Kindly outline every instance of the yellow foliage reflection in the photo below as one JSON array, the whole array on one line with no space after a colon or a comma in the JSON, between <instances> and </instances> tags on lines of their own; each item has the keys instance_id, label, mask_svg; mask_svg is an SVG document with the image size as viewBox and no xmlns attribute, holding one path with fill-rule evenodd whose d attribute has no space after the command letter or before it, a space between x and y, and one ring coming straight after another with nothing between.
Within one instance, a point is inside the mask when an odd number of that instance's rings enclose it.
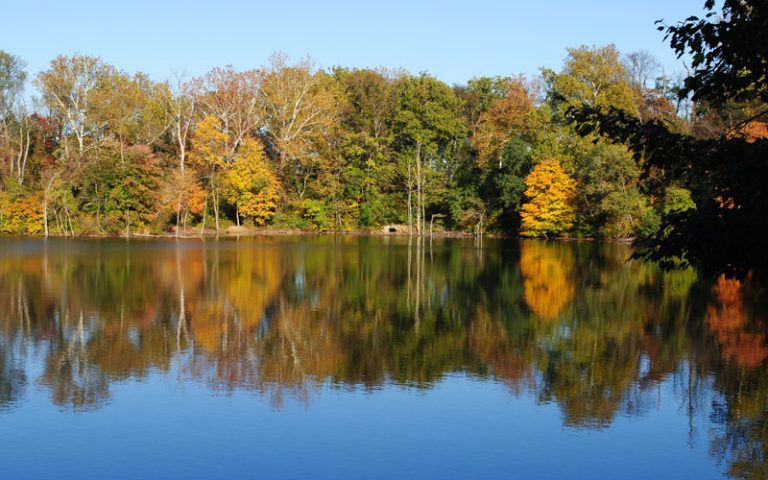
<instances>
[{"instance_id":1,"label":"yellow foliage reflection","mask_svg":"<svg viewBox=\"0 0 768 480\"><path fill-rule=\"evenodd\" d=\"M189 322L196 345L211 354L226 349L229 341L236 340L240 335L251 332L259 325L268 304L278 290L281 279L278 257L269 248L242 248L234 251L216 252L216 257L206 260L211 264L209 269L202 263L206 261L200 254L185 263L184 270L193 268L192 262L196 262L195 271L208 270L208 274L214 277L208 280L215 280L215 287L210 296L200 296L190 305Z\"/></svg>"},{"instance_id":2,"label":"yellow foliage reflection","mask_svg":"<svg viewBox=\"0 0 768 480\"><path fill-rule=\"evenodd\" d=\"M572 250L561 244L551 244L539 241L523 241L521 244L520 269L524 279L524 298L531 311L542 320L550 322L556 320L561 311L573 300L575 292L573 280L574 260Z\"/></svg>"}]
</instances>

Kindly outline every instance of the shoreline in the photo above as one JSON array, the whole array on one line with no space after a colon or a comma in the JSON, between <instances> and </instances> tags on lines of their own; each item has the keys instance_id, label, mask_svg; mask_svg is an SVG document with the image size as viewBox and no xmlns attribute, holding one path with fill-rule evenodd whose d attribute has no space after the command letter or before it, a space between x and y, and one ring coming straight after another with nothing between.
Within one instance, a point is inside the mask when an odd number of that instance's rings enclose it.
<instances>
[{"instance_id":1,"label":"shoreline","mask_svg":"<svg viewBox=\"0 0 768 480\"><path fill-rule=\"evenodd\" d=\"M61 239L69 238L108 239L123 239L128 240L132 238L143 239L206 239L251 237L330 236L414 238L479 238L475 234L468 232L444 231L438 231L423 235L412 235L402 232L385 232L380 230L317 231L294 229L264 229L240 227L230 227L217 233L214 229L207 229L201 233L197 231L190 231L179 234L173 232L157 233L135 233L127 236L123 235L95 234L69 235L49 234L48 238L41 234L0 234L0 238L7 237L38 239L50 238ZM564 236L542 237L531 237L493 232L495 233L484 233L480 238L499 239L574 241L583 241L618 244L631 244L636 238L608 238Z\"/></svg>"},{"instance_id":2,"label":"shoreline","mask_svg":"<svg viewBox=\"0 0 768 480\"><path fill-rule=\"evenodd\" d=\"M183 239L206 238L226 238L270 236L361 236L406 238L410 237L435 238L475 238L475 234L463 232L436 232L424 235L410 235L406 233L389 233L377 231L357 230L335 231L318 231L291 229L250 229L233 231L226 229L217 233L213 230L206 230L202 233L198 232L188 232L177 234L173 232L159 233L133 233L129 235L121 235L99 234L92 233L75 235L50 234L46 237L41 234L19 234L1 233L0 237L33 238L77 238L112 239L151 238L176 238ZM482 235L486 238L523 238L503 234L494 233Z\"/></svg>"}]
</instances>

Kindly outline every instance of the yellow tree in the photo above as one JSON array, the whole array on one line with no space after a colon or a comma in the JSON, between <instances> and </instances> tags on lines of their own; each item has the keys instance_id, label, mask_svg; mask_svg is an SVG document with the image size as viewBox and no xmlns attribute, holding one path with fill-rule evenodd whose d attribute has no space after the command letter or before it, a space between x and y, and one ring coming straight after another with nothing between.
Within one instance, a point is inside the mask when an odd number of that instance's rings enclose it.
<instances>
[{"instance_id":1,"label":"yellow tree","mask_svg":"<svg viewBox=\"0 0 768 480\"><path fill-rule=\"evenodd\" d=\"M222 132L220 122L217 117L209 115L197 124L192 140L193 148L191 155L191 160L200 170L208 181L214 211L216 231L220 230L219 215L219 206L220 190L219 173L225 166L227 159L229 136Z\"/></svg>"},{"instance_id":2,"label":"yellow tree","mask_svg":"<svg viewBox=\"0 0 768 480\"><path fill-rule=\"evenodd\" d=\"M530 200L521 207L522 234L529 236L547 236L547 234L557 234L568 230L572 227L575 220L575 212L576 182L568 176L557 159L547 159L537 164L525 180L526 188L525 195Z\"/></svg>"},{"instance_id":3,"label":"yellow tree","mask_svg":"<svg viewBox=\"0 0 768 480\"><path fill-rule=\"evenodd\" d=\"M263 225L272 218L276 209L279 196L280 183L273 171L264 153L263 145L257 140L248 137L241 145L224 175L227 187L225 193L226 199L230 204L235 206L238 225L240 224L240 216L253 219L256 224Z\"/></svg>"}]
</instances>

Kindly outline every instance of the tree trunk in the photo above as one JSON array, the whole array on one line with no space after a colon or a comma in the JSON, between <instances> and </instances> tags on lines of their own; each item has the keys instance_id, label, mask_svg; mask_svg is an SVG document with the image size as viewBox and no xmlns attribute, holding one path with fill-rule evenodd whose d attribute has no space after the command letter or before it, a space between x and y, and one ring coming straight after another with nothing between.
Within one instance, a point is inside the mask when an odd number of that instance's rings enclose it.
<instances>
[{"instance_id":1,"label":"tree trunk","mask_svg":"<svg viewBox=\"0 0 768 480\"><path fill-rule=\"evenodd\" d=\"M19 149L17 157L16 173L19 185L23 185L26 166L29 154L30 144L30 127L26 118L25 121L26 127L19 126ZM13 167L11 170L11 174L13 174ZM13 166L13 160L11 160L12 164Z\"/></svg>"},{"instance_id":2,"label":"tree trunk","mask_svg":"<svg viewBox=\"0 0 768 480\"><path fill-rule=\"evenodd\" d=\"M409 158L407 168L408 175L407 186L408 193L407 191L408 227L408 231L409 235L413 235L413 228L412 205L412 186L411 163Z\"/></svg>"},{"instance_id":3,"label":"tree trunk","mask_svg":"<svg viewBox=\"0 0 768 480\"><path fill-rule=\"evenodd\" d=\"M206 194L204 201L204 205L203 214L200 232L200 236L202 237L204 232L206 219L207 215L207 201L208 199Z\"/></svg>"},{"instance_id":4,"label":"tree trunk","mask_svg":"<svg viewBox=\"0 0 768 480\"><path fill-rule=\"evenodd\" d=\"M178 238L180 235L180 224L181 208L182 196L181 192L179 192L177 205L176 218L176 229L175 236Z\"/></svg>"},{"instance_id":5,"label":"tree trunk","mask_svg":"<svg viewBox=\"0 0 768 480\"><path fill-rule=\"evenodd\" d=\"M53 174L47 183L43 198L43 205L44 227L44 235L46 238L49 236L48 221L48 202L52 186L56 178L61 172L58 172Z\"/></svg>"},{"instance_id":6,"label":"tree trunk","mask_svg":"<svg viewBox=\"0 0 768 480\"><path fill-rule=\"evenodd\" d=\"M217 190L213 192L213 204L214 208L215 226L216 232L218 236L218 234L220 229L219 216L219 194Z\"/></svg>"},{"instance_id":7,"label":"tree trunk","mask_svg":"<svg viewBox=\"0 0 768 480\"><path fill-rule=\"evenodd\" d=\"M47 200L47 197L48 196L44 197L43 205L44 227L44 238L48 238L49 234L48 223Z\"/></svg>"},{"instance_id":8,"label":"tree trunk","mask_svg":"<svg viewBox=\"0 0 768 480\"><path fill-rule=\"evenodd\" d=\"M421 142L417 142L416 149L416 175L417 197L417 217L416 222L418 235L422 235L423 231L423 217L422 213L423 207L422 175L421 166Z\"/></svg>"},{"instance_id":9,"label":"tree trunk","mask_svg":"<svg viewBox=\"0 0 768 480\"><path fill-rule=\"evenodd\" d=\"M434 214L432 214L430 221L429 234L431 239L433 235L433 228Z\"/></svg>"}]
</instances>

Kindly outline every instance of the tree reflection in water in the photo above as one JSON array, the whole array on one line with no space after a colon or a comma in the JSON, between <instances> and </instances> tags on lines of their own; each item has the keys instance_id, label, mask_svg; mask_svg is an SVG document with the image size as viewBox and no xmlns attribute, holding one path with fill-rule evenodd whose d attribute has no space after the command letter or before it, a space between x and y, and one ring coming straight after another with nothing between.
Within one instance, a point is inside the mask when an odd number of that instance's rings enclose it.
<instances>
[{"instance_id":1,"label":"tree reflection in water","mask_svg":"<svg viewBox=\"0 0 768 480\"><path fill-rule=\"evenodd\" d=\"M733 477L765 478L768 384L764 291L751 280L743 283L722 278L708 283L690 271L662 272L651 265L627 261L630 251L623 246L579 243L485 241L480 249L466 241L349 237L316 238L270 238L217 241L120 241L4 240L0 259L0 327L0 409L14 408L30 385L43 387L57 406L75 409L95 409L109 399L111 382L147 377L152 372L174 372L184 381L201 381L217 390L248 389L267 395L277 407L289 397L307 402L322 386L373 389L392 383L427 389L449 373L460 372L505 383L513 395L531 394L541 402L556 402L568 427L607 428L617 415L640 415L660 402L676 402L689 417L707 415L713 430L711 453L726 460ZM658 386L665 381L675 385L676 398L659 398ZM36 358L44 359L39 375L29 373Z\"/></svg>"}]
</instances>

